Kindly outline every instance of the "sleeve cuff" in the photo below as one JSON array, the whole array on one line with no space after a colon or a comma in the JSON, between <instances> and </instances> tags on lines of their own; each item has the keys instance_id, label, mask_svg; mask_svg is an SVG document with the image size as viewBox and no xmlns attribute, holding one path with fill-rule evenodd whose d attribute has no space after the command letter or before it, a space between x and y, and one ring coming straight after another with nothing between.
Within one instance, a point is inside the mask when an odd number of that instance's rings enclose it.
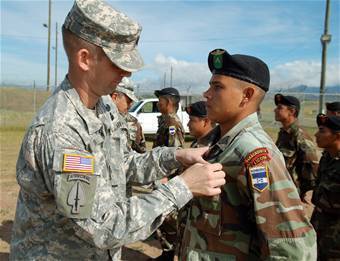
<instances>
[{"instance_id":1,"label":"sleeve cuff","mask_svg":"<svg viewBox=\"0 0 340 261\"><path fill-rule=\"evenodd\" d=\"M165 184L163 185L165 186L170 190L174 197L176 206L180 209L181 208L190 201L193 197L193 196L187 185L185 183L181 176L176 176L170 180Z\"/></svg>"},{"instance_id":2,"label":"sleeve cuff","mask_svg":"<svg viewBox=\"0 0 340 261\"><path fill-rule=\"evenodd\" d=\"M174 170L178 169L182 166L180 162L176 160L176 158L175 153L178 148L172 147L162 147L163 150L160 157L160 167L163 172L168 173L172 172Z\"/></svg>"}]
</instances>

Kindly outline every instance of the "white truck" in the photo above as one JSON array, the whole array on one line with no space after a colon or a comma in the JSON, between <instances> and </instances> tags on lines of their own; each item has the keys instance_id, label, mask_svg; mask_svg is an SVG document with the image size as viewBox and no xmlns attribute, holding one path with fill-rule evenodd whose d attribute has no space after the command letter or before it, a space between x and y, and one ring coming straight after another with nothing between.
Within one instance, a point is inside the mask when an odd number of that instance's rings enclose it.
<instances>
[{"instance_id":1,"label":"white truck","mask_svg":"<svg viewBox=\"0 0 340 261\"><path fill-rule=\"evenodd\" d=\"M133 106L129 109L129 113L138 119L138 120L142 126L144 134L148 135L155 134L158 128L158 122L157 118L160 114L157 106L158 98L149 98L147 99L142 99L132 105ZM184 107L179 102L179 107L177 113L178 116L181 121L183 126L186 133L189 133L189 130L187 124L189 120L189 116L186 112Z\"/></svg>"}]
</instances>

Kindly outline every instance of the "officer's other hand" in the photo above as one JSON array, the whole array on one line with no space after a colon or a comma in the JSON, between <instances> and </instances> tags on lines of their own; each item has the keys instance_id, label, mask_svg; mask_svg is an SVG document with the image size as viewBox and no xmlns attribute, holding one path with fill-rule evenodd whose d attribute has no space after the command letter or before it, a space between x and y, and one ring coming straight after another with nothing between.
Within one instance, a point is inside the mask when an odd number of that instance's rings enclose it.
<instances>
[{"instance_id":1,"label":"officer's other hand","mask_svg":"<svg viewBox=\"0 0 340 261\"><path fill-rule=\"evenodd\" d=\"M207 151L209 147L204 147L200 148L196 148L184 149L176 150L176 155L175 153L176 159L176 160L180 162L184 167L187 167L192 165L196 163L200 163L205 164L207 163L202 157L203 154Z\"/></svg>"},{"instance_id":2,"label":"officer's other hand","mask_svg":"<svg viewBox=\"0 0 340 261\"><path fill-rule=\"evenodd\" d=\"M183 179L190 190L194 196L212 196L220 194L221 192L220 186L225 185L225 174L220 163L216 163L212 164L208 163L204 164L200 163L197 163L187 169L180 175Z\"/></svg>"}]
</instances>

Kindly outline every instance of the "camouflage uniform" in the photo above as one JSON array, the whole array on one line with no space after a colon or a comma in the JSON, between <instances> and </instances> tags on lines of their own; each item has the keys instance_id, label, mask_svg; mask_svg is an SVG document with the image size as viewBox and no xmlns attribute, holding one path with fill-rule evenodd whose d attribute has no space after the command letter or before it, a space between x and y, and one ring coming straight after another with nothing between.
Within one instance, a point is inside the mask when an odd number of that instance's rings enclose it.
<instances>
[{"instance_id":1,"label":"camouflage uniform","mask_svg":"<svg viewBox=\"0 0 340 261\"><path fill-rule=\"evenodd\" d=\"M135 117L128 113L124 115L122 115L127 123L128 127L128 133L129 143L132 149L139 153L143 153L146 152L146 147L145 138L142 129L141 125Z\"/></svg>"},{"instance_id":2,"label":"camouflage uniform","mask_svg":"<svg viewBox=\"0 0 340 261\"><path fill-rule=\"evenodd\" d=\"M166 215L188 202L193 197L181 177L176 177L147 196L126 198L126 184L128 180L142 183L161 178L179 165L174 156L174 148L160 148L144 154L139 154L127 149L125 135L120 132L127 126L119 120L117 111L108 111L101 97L98 102L95 110L88 109L83 105L77 92L66 78L61 85L42 107L28 129L23 141L17 164L17 180L20 186L11 244L10 260L59 260L63 257L70 260L119 260L122 245L148 237L162 222Z\"/></svg>"},{"instance_id":3,"label":"camouflage uniform","mask_svg":"<svg viewBox=\"0 0 340 261\"><path fill-rule=\"evenodd\" d=\"M160 146L175 147L183 147L184 145L184 129L176 113L172 113L174 114L162 115L158 116L158 129L157 131L155 140L153 144L153 148Z\"/></svg>"},{"instance_id":4,"label":"camouflage uniform","mask_svg":"<svg viewBox=\"0 0 340 261\"><path fill-rule=\"evenodd\" d=\"M221 196L195 198L192 203L183 238L179 260L205 260L209 261L240 260L262 260L273 259L296 260L316 260L316 239L315 232L306 217L297 191L285 167L282 155L269 137L263 130L257 118L257 114L253 113L237 124L212 147L205 157L210 162L220 162L226 174L226 183L222 188Z\"/></svg>"},{"instance_id":5,"label":"camouflage uniform","mask_svg":"<svg viewBox=\"0 0 340 261\"><path fill-rule=\"evenodd\" d=\"M277 146L282 153L284 157L287 168L295 184L300 191L300 195L314 188L319 159L319 156L315 146L312 140L305 130L298 126L297 123L293 123L288 130L281 129L278 135L276 143Z\"/></svg>"},{"instance_id":6,"label":"camouflage uniform","mask_svg":"<svg viewBox=\"0 0 340 261\"><path fill-rule=\"evenodd\" d=\"M321 260L340 260L340 151L337 157L331 157L328 152L324 152L319 164L317 184L313 194L312 201L315 206L311 221L317 233L318 241L318 258Z\"/></svg>"}]
</instances>

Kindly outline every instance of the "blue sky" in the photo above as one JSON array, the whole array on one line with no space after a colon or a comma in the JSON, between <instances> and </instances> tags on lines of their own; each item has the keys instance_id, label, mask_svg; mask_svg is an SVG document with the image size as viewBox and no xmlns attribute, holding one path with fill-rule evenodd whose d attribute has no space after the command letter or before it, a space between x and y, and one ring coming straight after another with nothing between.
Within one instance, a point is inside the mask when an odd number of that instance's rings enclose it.
<instances>
[{"instance_id":1,"label":"blue sky","mask_svg":"<svg viewBox=\"0 0 340 261\"><path fill-rule=\"evenodd\" d=\"M302 84L310 86L320 86L321 50L320 37L323 32L325 11L325 1L251 1L109 1L113 7L127 14L142 25L143 29L139 44L139 49L145 61L145 68L132 76L132 80L139 85L141 92L162 87L166 73L166 84L170 85L170 68L173 67L173 85L183 91L200 93L207 87L210 75L206 62L209 51L216 48L224 48L229 52L253 55L263 59L269 66L271 73L271 88L283 89ZM42 86L46 85L47 41L47 30L42 24L47 23L48 1L1 1L1 83L29 85L36 81L37 85ZM328 46L326 86L340 85L340 38L339 19L340 1L332 0L329 26L332 40ZM58 22L59 30L74 1L54 1L52 3L52 46L55 46L55 23ZM59 34L58 83L62 80L67 70L67 62L61 42L61 34ZM54 85L54 50L51 49L51 84Z\"/></svg>"}]
</instances>

